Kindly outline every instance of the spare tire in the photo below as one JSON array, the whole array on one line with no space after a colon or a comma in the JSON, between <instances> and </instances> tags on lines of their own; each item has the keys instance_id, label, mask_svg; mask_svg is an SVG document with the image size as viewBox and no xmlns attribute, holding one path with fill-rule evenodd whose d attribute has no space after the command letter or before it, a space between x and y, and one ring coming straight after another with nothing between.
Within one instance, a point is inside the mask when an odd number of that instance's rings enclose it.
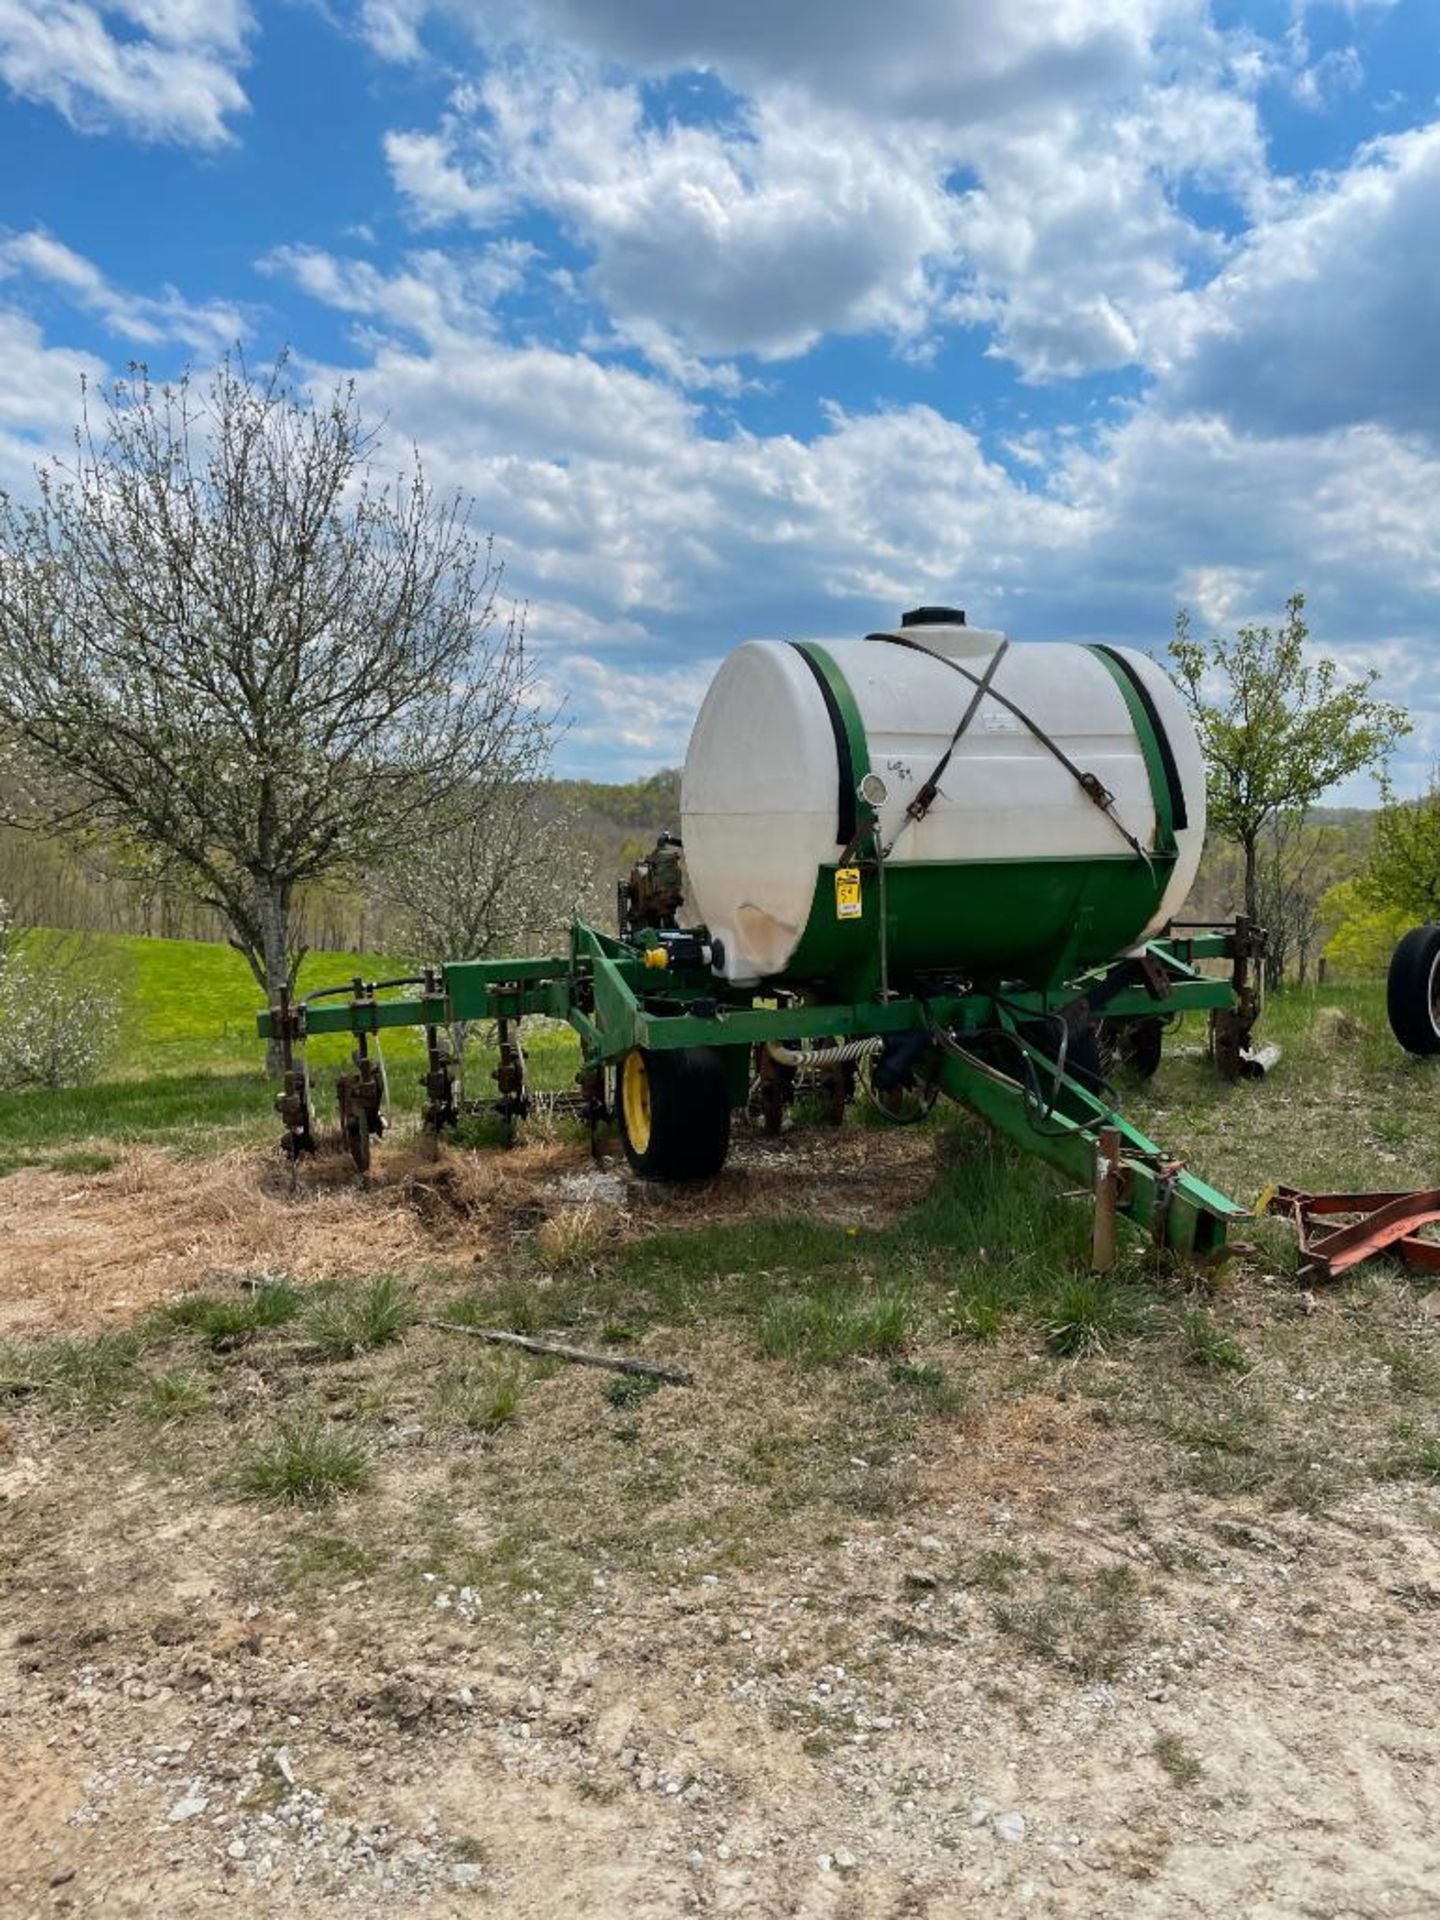
<instances>
[{"instance_id":1,"label":"spare tire","mask_svg":"<svg viewBox=\"0 0 1440 1920\"><path fill-rule=\"evenodd\" d=\"M1391 1029L1400 1045L1411 1054L1422 1056L1440 1054L1440 925L1426 924L1407 932L1397 945L1391 958L1387 981L1387 1011Z\"/></svg>"}]
</instances>

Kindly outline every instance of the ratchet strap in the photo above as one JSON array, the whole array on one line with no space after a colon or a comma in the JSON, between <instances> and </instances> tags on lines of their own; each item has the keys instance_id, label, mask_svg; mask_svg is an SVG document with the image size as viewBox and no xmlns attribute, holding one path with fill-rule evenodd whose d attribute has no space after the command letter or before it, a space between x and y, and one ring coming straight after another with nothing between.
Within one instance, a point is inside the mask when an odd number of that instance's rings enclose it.
<instances>
[{"instance_id":1,"label":"ratchet strap","mask_svg":"<svg viewBox=\"0 0 1440 1920\"><path fill-rule=\"evenodd\" d=\"M921 821L931 808L938 793L940 784L960 740L967 730L987 693L992 691L992 683L999 665L1009 646L1008 639L1002 639L980 679L940 761L912 798L906 810L906 819L897 833L896 841L909 823Z\"/></svg>"},{"instance_id":2,"label":"ratchet strap","mask_svg":"<svg viewBox=\"0 0 1440 1920\"><path fill-rule=\"evenodd\" d=\"M1069 772L1088 799L1109 819L1112 825L1148 869L1152 867L1151 855L1116 815L1114 797L1095 773L1080 768L1054 739L1018 705L993 685L993 675L1007 643L1003 643L992 659L983 678L944 654L892 633L879 633L868 636L927 655L961 675L976 691L942 761L916 795L907 811L907 818L921 818L913 810L926 794L924 811L932 804L939 781L955 748L982 700L988 696L1015 717L1048 752Z\"/></svg>"}]
</instances>

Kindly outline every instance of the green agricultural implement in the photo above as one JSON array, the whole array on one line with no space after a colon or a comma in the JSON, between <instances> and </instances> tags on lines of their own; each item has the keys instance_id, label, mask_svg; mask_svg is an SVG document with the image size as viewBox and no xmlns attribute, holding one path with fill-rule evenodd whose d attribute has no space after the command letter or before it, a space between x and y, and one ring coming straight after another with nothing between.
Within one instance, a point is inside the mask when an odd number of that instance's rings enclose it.
<instances>
[{"instance_id":1,"label":"green agricultural implement","mask_svg":"<svg viewBox=\"0 0 1440 1920\"><path fill-rule=\"evenodd\" d=\"M1262 937L1248 922L1178 926L1137 953L1069 980L933 984L933 989L845 1003L791 989L751 992L716 982L705 932L629 922L620 938L575 921L566 953L550 957L451 962L410 979L349 983L278 1004L259 1016L260 1035L278 1040L283 1060L283 1150L293 1157L315 1151L318 1131L305 1040L334 1032L355 1036L355 1057L338 1081L340 1130L359 1170L369 1172L372 1140L385 1130L385 1079L375 1042L395 1027L422 1028L426 1045L424 1127L437 1135L457 1123L461 1108L447 1034L458 1023L486 1023L497 1036L496 1096L474 1107L513 1122L531 1111L520 1025L528 1017L565 1021L579 1036L582 1061L571 1109L596 1128L615 1121L632 1170L645 1179L676 1181L713 1177L727 1159L733 1111L749 1107L775 1132L800 1076L806 1076L837 1119L859 1084L897 1122L916 1117L943 1094L1076 1183L1091 1188L1175 1254L1210 1260L1224 1251L1228 1226L1248 1213L1187 1170L1177 1156L1140 1133L1113 1105L1103 1073L1110 1052L1153 1066L1160 1027L1187 1011L1207 1015L1216 1068L1231 1079L1250 1071L1247 1041L1258 1009L1253 983ZM1201 966L1219 959L1230 969L1219 978Z\"/></svg>"},{"instance_id":2,"label":"green agricultural implement","mask_svg":"<svg viewBox=\"0 0 1440 1920\"><path fill-rule=\"evenodd\" d=\"M312 1034L353 1033L355 1058L338 1082L341 1134L363 1174L385 1117L377 1036L398 1025L425 1029L426 1126L437 1133L456 1122L460 1103L445 1034L457 1023L493 1025L500 1049L493 1109L512 1123L530 1108L520 1023L535 1016L569 1023L583 1059L573 1106L595 1129L614 1118L632 1170L657 1181L714 1177L723 1168L736 1109L777 1133L800 1086L836 1121L858 1089L895 1122L918 1118L943 1094L1097 1195L1096 1264L1113 1257L1113 1219L1123 1212L1177 1255L1216 1257L1243 1212L1117 1112L1106 1079L1113 1056L1144 1075L1158 1064L1165 1026L1184 1011L1207 1014L1214 1064L1230 1080L1264 1070L1250 1050L1263 936L1251 923L1179 923L1173 917L1193 884L1204 835L1204 766L1179 693L1149 657L1109 645L1012 643L951 607L921 607L864 640L747 642L724 659L696 716L681 783L685 848L667 834L622 887L616 936L576 920L566 952L552 957L450 962L416 979L343 986L270 1008L260 1028L283 1052L285 1145L292 1158L315 1147L314 1105L303 1045Z\"/></svg>"}]
</instances>

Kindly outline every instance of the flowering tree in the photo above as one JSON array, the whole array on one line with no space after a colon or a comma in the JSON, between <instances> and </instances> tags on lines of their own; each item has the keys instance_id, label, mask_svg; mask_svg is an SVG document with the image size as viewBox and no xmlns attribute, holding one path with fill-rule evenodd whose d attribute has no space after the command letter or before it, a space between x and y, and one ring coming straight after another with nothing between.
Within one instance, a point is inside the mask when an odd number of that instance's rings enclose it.
<instances>
[{"instance_id":1,"label":"flowering tree","mask_svg":"<svg viewBox=\"0 0 1440 1920\"><path fill-rule=\"evenodd\" d=\"M597 880L595 859L581 837L573 812L559 803L540 776L546 763L546 743L536 739L528 774L468 790L451 825L398 852L384 870L380 887L398 925L402 949L416 964L483 958L500 949L539 951L562 939L576 912L593 912ZM457 1051L464 1050L464 1026L453 1034Z\"/></svg>"},{"instance_id":2,"label":"flowering tree","mask_svg":"<svg viewBox=\"0 0 1440 1920\"><path fill-rule=\"evenodd\" d=\"M489 546L472 538L463 501L437 498L415 459L409 477L388 484L374 474L375 439L346 384L312 406L287 384L283 361L262 381L227 359L203 386L154 387L143 369L86 399L72 459L39 469L34 503L0 499L0 743L29 774L29 812L34 822L89 830L154 851L218 912L269 999L292 983L304 949L296 903L306 885L363 877L397 846L420 847L454 821L456 796L488 792L520 762L544 724L535 708L520 623L501 617Z\"/></svg>"},{"instance_id":3,"label":"flowering tree","mask_svg":"<svg viewBox=\"0 0 1440 1920\"><path fill-rule=\"evenodd\" d=\"M1379 762L1411 728L1404 710L1373 697L1375 671L1347 683L1334 661L1309 653L1304 595L1291 596L1281 626L1241 627L1233 638L1194 639L1187 611L1179 611L1170 652L1173 671L1193 720L1205 758L1209 823L1212 833L1235 842L1243 858L1244 912L1256 921L1262 917L1262 849L1265 833L1282 819L1303 827L1308 810L1340 781Z\"/></svg>"},{"instance_id":4,"label":"flowering tree","mask_svg":"<svg viewBox=\"0 0 1440 1920\"><path fill-rule=\"evenodd\" d=\"M0 1088L55 1087L84 1083L94 1078L104 1061L117 1012L114 996L95 980L84 962L83 942L47 939L42 946L33 938L21 940L6 903L0 899Z\"/></svg>"}]
</instances>

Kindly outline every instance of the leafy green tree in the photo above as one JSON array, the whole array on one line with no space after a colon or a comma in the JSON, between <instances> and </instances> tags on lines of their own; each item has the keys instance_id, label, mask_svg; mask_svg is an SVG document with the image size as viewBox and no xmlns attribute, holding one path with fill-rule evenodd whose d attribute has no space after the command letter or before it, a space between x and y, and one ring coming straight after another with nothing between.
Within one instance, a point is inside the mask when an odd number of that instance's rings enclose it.
<instances>
[{"instance_id":1,"label":"leafy green tree","mask_svg":"<svg viewBox=\"0 0 1440 1920\"><path fill-rule=\"evenodd\" d=\"M1334 660L1307 658L1303 594L1291 596L1281 626L1240 627L1233 639L1217 635L1203 641L1193 638L1189 613L1180 609L1170 653L1176 677L1196 727L1206 764L1209 820L1212 831L1238 845L1243 863L1245 913L1261 919L1260 855L1266 827L1283 817L1300 817L1338 782L1381 761L1410 727L1404 710L1373 697L1376 672L1344 683Z\"/></svg>"},{"instance_id":2,"label":"leafy green tree","mask_svg":"<svg viewBox=\"0 0 1440 1920\"><path fill-rule=\"evenodd\" d=\"M1373 848L1360 882L1364 898L1373 907L1386 910L1409 926L1421 922L1440 922L1440 769L1432 770L1426 792L1414 801L1401 800L1387 784L1382 809L1376 821Z\"/></svg>"},{"instance_id":3,"label":"leafy green tree","mask_svg":"<svg viewBox=\"0 0 1440 1920\"><path fill-rule=\"evenodd\" d=\"M1323 917L1335 927L1324 948L1326 963L1342 974L1368 976L1384 972L1397 941L1414 921L1413 915L1375 904L1368 896L1364 877L1356 875L1331 888L1322 902Z\"/></svg>"}]
</instances>

